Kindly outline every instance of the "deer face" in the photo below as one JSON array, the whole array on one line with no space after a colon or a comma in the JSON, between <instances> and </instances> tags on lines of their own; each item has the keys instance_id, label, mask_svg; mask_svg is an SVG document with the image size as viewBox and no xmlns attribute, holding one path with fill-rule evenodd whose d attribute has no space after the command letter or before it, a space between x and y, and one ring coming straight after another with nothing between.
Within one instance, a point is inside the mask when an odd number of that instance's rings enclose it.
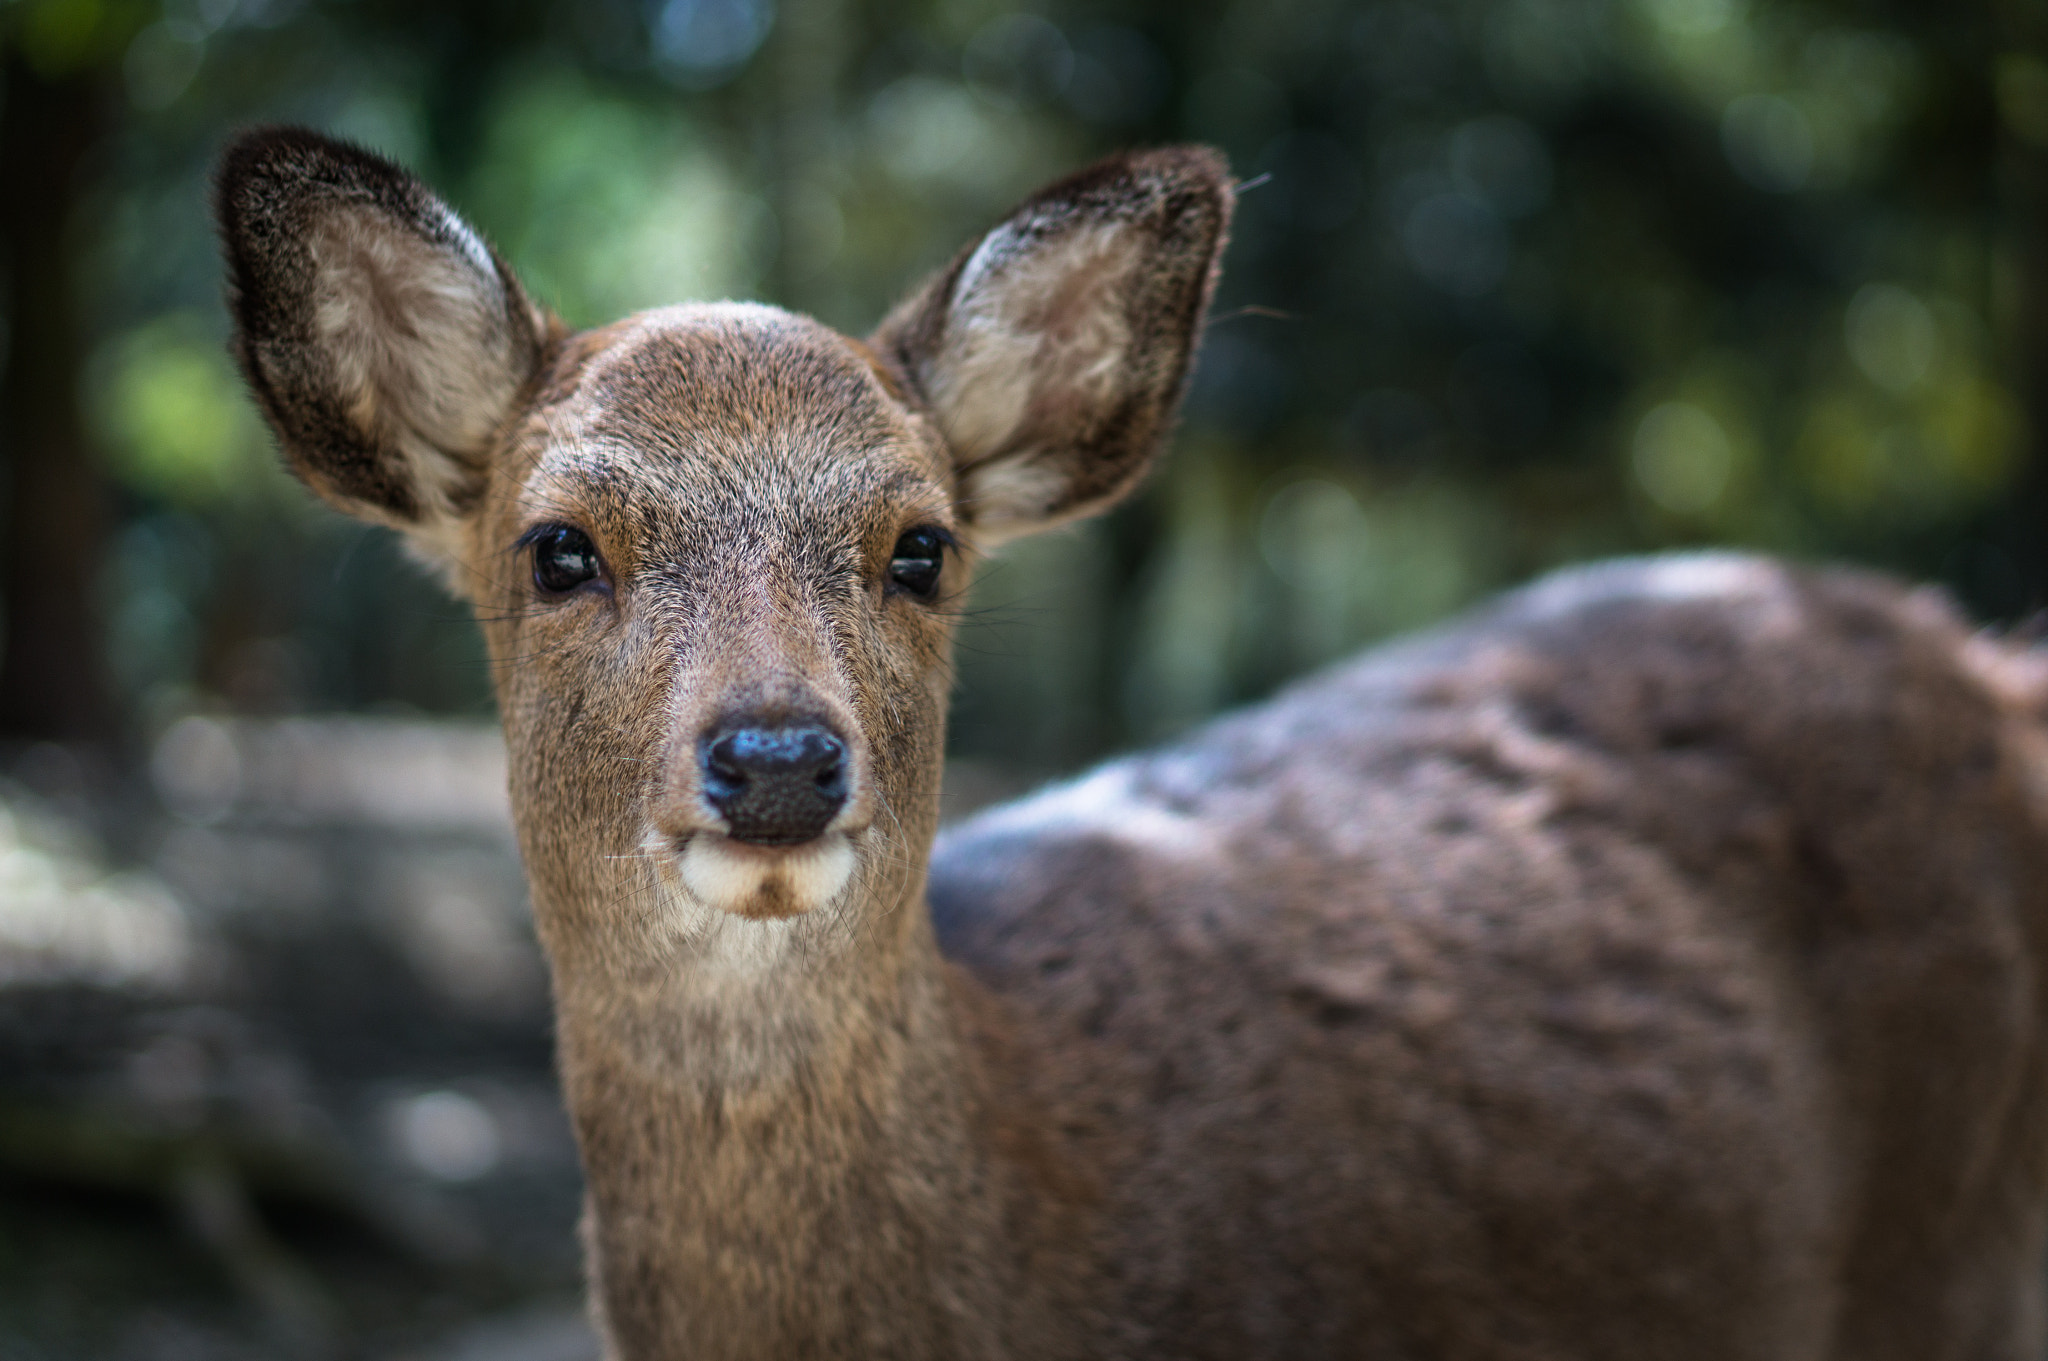
<instances>
[{"instance_id":1,"label":"deer face","mask_svg":"<svg viewBox=\"0 0 2048 1361\"><path fill-rule=\"evenodd\" d=\"M967 582L963 554L1107 505L1139 479L1178 400L1228 215L1228 191L1215 156L1190 149L1113 160L1040 193L912 297L865 344L778 309L733 303L668 308L572 337L530 304L507 268L448 208L395 165L307 132L248 136L225 158L218 197L244 369L296 472L342 509L398 527L477 609L488 637L511 758L513 805L544 937L553 957L625 969L690 951L736 964L844 945L916 897L936 819L952 616Z\"/></svg>"},{"instance_id":2,"label":"deer face","mask_svg":"<svg viewBox=\"0 0 2048 1361\"><path fill-rule=\"evenodd\" d=\"M513 792L530 866L557 882L551 901L656 904L663 927L692 940L718 930L726 914L760 923L796 918L856 897L855 886L899 897L934 824L952 610L965 583L954 472L940 437L850 341L814 323L769 308L728 304L657 311L565 346L493 477L471 558L501 564L478 583L513 761Z\"/></svg>"}]
</instances>

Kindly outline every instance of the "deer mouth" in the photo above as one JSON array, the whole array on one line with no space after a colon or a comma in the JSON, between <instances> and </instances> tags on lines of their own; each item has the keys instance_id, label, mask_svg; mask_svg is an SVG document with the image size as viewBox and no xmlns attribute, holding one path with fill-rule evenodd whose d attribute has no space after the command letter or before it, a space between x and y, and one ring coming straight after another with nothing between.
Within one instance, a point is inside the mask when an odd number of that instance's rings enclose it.
<instances>
[{"instance_id":1,"label":"deer mouth","mask_svg":"<svg viewBox=\"0 0 2048 1361\"><path fill-rule=\"evenodd\" d=\"M797 916L822 908L836 899L851 880L857 861L850 837L840 832L828 832L796 844L762 844L706 830L691 834L681 846L676 860L682 884L691 896L708 907L750 920L773 920Z\"/></svg>"}]
</instances>

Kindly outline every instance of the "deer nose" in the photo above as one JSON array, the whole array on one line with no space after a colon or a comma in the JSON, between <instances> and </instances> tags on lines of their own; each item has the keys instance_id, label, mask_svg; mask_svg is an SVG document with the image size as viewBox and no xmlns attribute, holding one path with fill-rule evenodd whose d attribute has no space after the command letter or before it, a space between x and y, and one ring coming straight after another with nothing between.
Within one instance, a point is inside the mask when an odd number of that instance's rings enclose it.
<instances>
[{"instance_id":1,"label":"deer nose","mask_svg":"<svg viewBox=\"0 0 2048 1361\"><path fill-rule=\"evenodd\" d=\"M845 743L820 725L809 724L777 727L729 727L707 737L699 748L704 795L724 818L734 840L763 845L793 845L811 840L821 833L846 802L849 789Z\"/></svg>"}]
</instances>

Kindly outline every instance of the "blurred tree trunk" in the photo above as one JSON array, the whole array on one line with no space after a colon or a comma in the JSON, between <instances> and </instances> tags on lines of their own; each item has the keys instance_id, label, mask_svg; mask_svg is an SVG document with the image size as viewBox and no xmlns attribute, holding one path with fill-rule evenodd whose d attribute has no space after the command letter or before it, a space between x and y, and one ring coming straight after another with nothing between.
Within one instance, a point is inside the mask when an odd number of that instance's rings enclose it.
<instances>
[{"instance_id":1,"label":"blurred tree trunk","mask_svg":"<svg viewBox=\"0 0 2048 1361\"><path fill-rule=\"evenodd\" d=\"M2021 54L2037 63L2048 57L2048 19L2034 7L1996 7L1976 84L1984 104L1977 136L1989 146L1983 202L2002 218L2012 267L2004 286L2011 288L2006 382L2022 404L2027 428L2021 455L2025 462L1977 534L1978 549L1990 570L1971 583L1974 606L1997 617L2020 618L2048 611L2048 145L2042 145L2039 128L2015 128L2000 91L2001 63Z\"/></svg>"},{"instance_id":2,"label":"blurred tree trunk","mask_svg":"<svg viewBox=\"0 0 2048 1361\"><path fill-rule=\"evenodd\" d=\"M2010 380L2024 407L2028 428L2024 456L2027 461L1985 539L2001 555L2001 579L1990 584L2000 597L1987 603L1998 615L2026 615L2048 610L2048 155L2033 148L2011 148L2005 166L2009 207L2019 225L2019 313Z\"/></svg>"},{"instance_id":3,"label":"blurred tree trunk","mask_svg":"<svg viewBox=\"0 0 2048 1361\"><path fill-rule=\"evenodd\" d=\"M844 55L851 42L846 0L785 0L775 24L760 85L758 118L767 135L763 158L769 181L768 190L778 229L777 242L762 289L770 300L800 311L819 311L818 260L811 257L807 215L817 209L806 197L835 191L834 168L839 114L838 99Z\"/></svg>"},{"instance_id":4,"label":"blurred tree trunk","mask_svg":"<svg viewBox=\"0 0 2048 1361\"><path fill-rule=\"evenodd\" d=\"M4 459L4 508L0 508L0 735L29 738L99 739L111 736L113 715L104 683L97 587L107 529L105 491L78 409L81 344L73 291L75 256L70 225L82 163L99 136L103 109L100 73L92 68L46 78L11 50L6 56L0 122L0 287L6 287L7 344L0 382L0 459Z\"/></svg>"}]
</instances>

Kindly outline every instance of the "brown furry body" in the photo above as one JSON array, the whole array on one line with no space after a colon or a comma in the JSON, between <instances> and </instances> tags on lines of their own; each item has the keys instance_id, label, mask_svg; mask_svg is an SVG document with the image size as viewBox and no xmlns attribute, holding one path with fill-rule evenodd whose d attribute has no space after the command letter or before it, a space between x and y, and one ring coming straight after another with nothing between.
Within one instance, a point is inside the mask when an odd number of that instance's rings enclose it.
<instances>
[{"instance_id":1,"label":"brown furry body","mask_svg":"<svg viewBox=\"0 0 2048 1361\"><path fill-rule=\"evenodd\" d=\"M731 304L667 309L574 337L540 313L478 237L398 167L314 135L280 130L230 150L219 194L244 366L295 467L323 497L403 531L478 608L496 667L521 844L555 984L562 1079L587 1166L593 1311L615 1357L2019 1358L2040 1352L2048 1137L2040 968L2048 922L2048 667L1967 636L1938 603L1875 580L1726 557L1626 564L1558 577L1465 624L1307 683L1265 707L954 830L933 849L960 546L983 546L1108 505L1140 477L1178 400L1230 212L1218 159L1187 148L1111 160L1030 199L860 343L778 310ZM845 801L800 843L747 837L712 795L708 745L738 725L798 725L844 742Z\"/></svg>"},{"instance_id":2,"label":"brown furry body","mask_svg":"<svg viewBox=\"0 0 2048 1361\"><path fill-rule=\"evenodd\" d=\"M1114 1313L1148 1321L1144 1354L1215 1357L2032 1357L2040 1355L2048 1100L2041 965L2048 945L2048 812L2041 803L2040 721L1987 686L1946 608L1878 579L1729 557L1622 563L1561 575L1441 634L1364 658L1181 743L968 824L940 839L931 887L947 949L994 992L1037 1055L1030 1107L1058 1110L1104 1195L1105 1253L1121 1264Z\"/></svg>"}]
</instances>

